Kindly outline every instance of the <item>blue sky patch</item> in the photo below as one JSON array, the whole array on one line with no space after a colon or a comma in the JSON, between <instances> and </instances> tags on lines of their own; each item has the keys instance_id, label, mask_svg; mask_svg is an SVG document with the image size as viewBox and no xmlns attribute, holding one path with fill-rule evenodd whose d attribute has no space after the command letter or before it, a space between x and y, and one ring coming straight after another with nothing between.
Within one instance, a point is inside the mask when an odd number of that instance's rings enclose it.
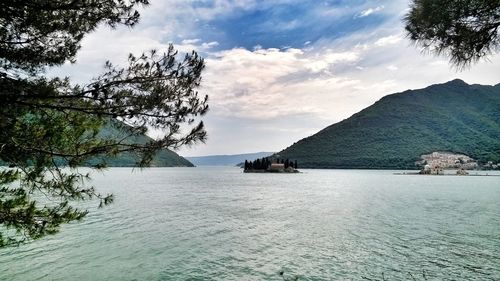
<instances>
[{"instance_id":1,"label":"blue sky patch","mask_svg":"<svg viewBox=\"0 0 500 281\"><path fill-rule=\"evenodd\" d=\"M264 48L284 48L289 47L302 48L306 42L313 43L320 39L335 39L356 31L374 28L383 23L386 18L383 14L373 12L361 17L361 12L371 9L378 12L382 9L382 5L377 6L378 2L368 7L364 1L324 1L320 4L315 1L281 1L277 4L270 4L260 1L255 7L248 9L240 8L206 21L201 20L196 23L199 27L197 34L192 34L193 38L199 38L204 42L218 41L219 45L217 49L221 50L242 47L250 50L258 45ZM202 1L195 3L195 7L211 8L212 2Z\"/></svg>"}]
</instances>

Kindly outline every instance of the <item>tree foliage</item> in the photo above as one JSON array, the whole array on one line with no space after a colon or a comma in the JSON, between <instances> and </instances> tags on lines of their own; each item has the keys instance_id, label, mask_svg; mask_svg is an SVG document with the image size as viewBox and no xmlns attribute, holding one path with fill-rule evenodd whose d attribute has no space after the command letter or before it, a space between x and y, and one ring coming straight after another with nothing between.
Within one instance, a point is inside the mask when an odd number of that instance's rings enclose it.
<instances>
[{"instance_id":1,"label":"tree foliage","mask_svg":"<svg viewBox=\"0 0 500 281\"><path fill-rule=\"evenodd\" d=\"M207 97L198 95L197 89L200 84L204 61L194 52L180 57L172 45L165 52L151 51L137 56L129 55L127 66L121 67L106 61L103 73L84 85L72 84L69 78L48 78L43 75L47 68L61 65L66 62L74 62L82 38L102 24L112 27L123 25L131 27L138 23L140 16L136 7L149 4L147 0L110 1L92 0L14 0L0 2L0 162L7 163L11 168L0 170L0 246L38 238L56 232L61 224L84 218L87 211L74 208L71 204L72 200L85 200L97 198L104 204L111 203L113 195L101 195L92 187L88 185L89 174L80 172L77 168L90 159L105 159L123 152L135 153L138 166L147 166L157 151L166 148L175 148L205 140L206 136L203 123L195 120L208 111ZM147 132L151 128L162 131L163 137L143 143L133 143L132 139ZM122 132L119 138L101 137L99 132L104 125L113 126ZM106 168L106 160L94 164L93 169Z\"/></svg>"},{"instance_id":2,"label":"tree foliage","mask_svg":"<svg viewBox=\"0 0 500 281\"><path fill-rule=\"evenodd\" d=\"M272 163L283 164L285 169L289 168L289 167L297 169L297 161L293 162L288 159L272 158L267 157L263 157L263 158L252 161L245 160L243 168L244 168L244 171L248 171L269 170L271 166Z\"/></svg>"},{"instance_id":3,"label":"tree foliage","mask_svg":"<svg viewBox=\"0 0 500 281\"><path fill-rule=\"evenodd\" d=\"M450 59L450 63L459 68L464 68L484 57L499 50L500 44L499 30L500 24L500 1L496 0L413 0L409 12L404 19L408 37L418 45L422 46L426 50L439 54L447 55Z\"/></svg>"}]
</instances>

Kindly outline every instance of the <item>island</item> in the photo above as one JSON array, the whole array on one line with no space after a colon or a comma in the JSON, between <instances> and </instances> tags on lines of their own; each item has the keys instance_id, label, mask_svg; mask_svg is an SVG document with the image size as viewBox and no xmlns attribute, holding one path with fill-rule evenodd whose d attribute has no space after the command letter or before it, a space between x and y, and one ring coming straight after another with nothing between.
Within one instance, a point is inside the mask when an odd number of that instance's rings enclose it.
<instances>
[{"instance_id":1,"label":"island","mask_svg":"<svg viewBox=\"0 0 500 281\"><path fill-rule=\"evenodd\" d=\"M421 160L415 162L416 167L420 167L420 171L415 173L410 172L396 173L394 174L415 175L444 175L451 176L449 175L466 176L470 175L477 176L500 176L495 174L491 175L487 173L479 174L478 171L485 171L498 169L500 163L496 164L490 161L490 162L480 165L476 159L474 159L467 155L458 153L437 151L427 154L421 155ZM470 174L470 170L475 170L475 174Z\"/></svg>"},{"instance_id":2,"label":"island","mask_svg":"<svg viewBox=\"0 0 500 281\"><path fill-rule=\"evenodd\" d=\"M437 151L429 154L421 155L421 161L417 161L415 164L422 167L422 168L419 174L428 175L443 175L445 169L457 169L456 175L466 175L470 174L465 170L472 170L478 168L478 164L476 160L466 155L449 152L441 152Z\"/></svg>"},{"instance_id":3,"label":"island","mask_svg":"<svg viewBox=\"0 0 500 281\"><path fill-rule=\"evenodd\" d=\"M291 162L289 159L281 159L277 158L273 159L266 157L265 158L259 159L252 161L245 160L243 167L243 172L246 173L300 173L297 169L298 165L296 160Z\"/></svg>"}]
</instances>

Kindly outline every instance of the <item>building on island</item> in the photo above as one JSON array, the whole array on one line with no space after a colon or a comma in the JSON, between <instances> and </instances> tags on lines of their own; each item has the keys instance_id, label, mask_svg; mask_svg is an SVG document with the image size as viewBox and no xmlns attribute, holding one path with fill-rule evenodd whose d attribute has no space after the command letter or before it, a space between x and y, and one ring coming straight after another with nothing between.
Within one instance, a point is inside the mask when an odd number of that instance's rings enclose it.
<instances>
[{"instance_id":1,"label":"building on island","mask_svg":"<svg viewBox=\"0 0 500 281\"><path fill-rule=\"evenodd\" d=\"M297 161L291 161L288 159L274 159L265 157L267 158L258 159L251 161L245 160L243 167L245 173L267 173L265 172L274 173L298 173L297 167L298 167Z\"/></svg>"},{"instance_id":2,"label":"building on island","mask_svg":"<svg viewBox=\"0 0 500 281\"><path fill-rule=\"evenodd\" d=\"M467 155L448 152L431 152L433 153L421 155L421 161L417 161L416 164L424 165L428 164L432 167L436 167L438 166L444 169L460 169L462 168L466 170L470 170L478 168L478 164L477 161Z\"/></svg>"},{"instance_id":3,"label":"building on island","mask_svg":"<svg viewBox=\"0 0 500 281\"><path fill-rule=\"evenodd\" d=\"M443 175L445 169L457 169L457 175L467 175L466 170L477 169L478 165L477 161L467 155L448 152L431 152L433 153L421 155L422 160L415 163L418 165L423 166L422 171L421 169L420 174L434 175Z\"/></svg>"},{"instance_id":4,"label":"building on island","mask_svg":"<svg viewBox=\"0 0 500 281\"><path fill-rule=\"evenodd\" d=\"M443 168L438 165L432 166L428 164L424 166L424 167L420 172L420 174L435 175L443 175L444 173L444 172Z\"/></svg>"},{"instance_id":5,"label":"building on island","mask_svg":"<svg viewBox=\"0 0 500 281\"><path fill-rule=\"evenodd\" d=\"M272 163L269 167L268 169L271 171L276 172L284 171L285 169L285 165L280 163Z\"/></svg>"}]
</instances>

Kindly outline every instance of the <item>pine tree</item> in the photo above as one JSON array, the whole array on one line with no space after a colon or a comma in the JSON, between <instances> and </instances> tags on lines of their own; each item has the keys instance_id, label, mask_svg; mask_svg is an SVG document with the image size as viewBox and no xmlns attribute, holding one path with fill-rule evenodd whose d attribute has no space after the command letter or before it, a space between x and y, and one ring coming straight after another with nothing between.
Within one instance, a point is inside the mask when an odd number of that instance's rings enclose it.
<instances>
[{"instance_id":1,"label":"pine tree","mask_svg":"<svg viewBox=\"0 0 500 281\"><path fill-rule=\"evenodd\" d=\"M205 140L206 133L202 122L195 122L197 118L208 111L207 96L199 96L197 90L200 84L204 61L195 51L180 58L172 45L164 54L153 51L135 56L129 54L127 67L118 67L107 61L102 74L96 73L94 80L82 85L73 84L69 78L51 78L44 76L45 70L75 60L82 38L103 24L113 27L120 25L131 27L138 23L140 16L136 6L148 6L148 0L110 1L22 0L18 1L1 1L0 8L0 161L16 168L0 170L0 246L15 244L57 232L61 224L82 219L88 211L76 209L68 203L72 200L98 199L103 206L113 201L112 195L101 195L94 188L86 185L89 175L75 169L94 158L106 159L122 152L130 152L138 156L137 166L148 166L157 151L166 148L175 148ZM145 133L151 128L164 132L164 137L141 144L133 142L134 138ZM124 134L118 139L101 138L99 134L102 127L111 124ZM37 200L42 195L46 196L52 204L45 205ZM101 170L107 163L103 160L92 168ZM61 169L61 165L67 165L68 169Z\"/></svg>"},{"instance_id":2,"label":"pine tree","mask_svg":"<svg viewBox=\"0 0 500 281\"><path fill-rule=\"evenodd\" d=\"M484 57L498 51L500 47L500 39L499 35L500 25L500 1L496 0L413 0L410 6L411 8L405 18L407 35L413 42L427 50L439 55L444 54L448 56L452 65L462 68L466 67Z\"/></svg>"}]
</instances>

